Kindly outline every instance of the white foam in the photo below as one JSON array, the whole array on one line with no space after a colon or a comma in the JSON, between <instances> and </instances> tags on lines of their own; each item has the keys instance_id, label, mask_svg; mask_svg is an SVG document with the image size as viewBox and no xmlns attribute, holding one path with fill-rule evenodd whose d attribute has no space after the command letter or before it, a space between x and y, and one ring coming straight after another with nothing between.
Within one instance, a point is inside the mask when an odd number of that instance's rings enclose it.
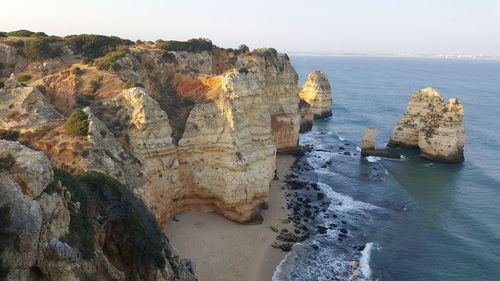
<instances>
[{"instance_id":1,"label":"white foam","mask_svg":"<svg viewBox=\"0 0 500 281\"><path fill-rule=\"evenodd\" d=\"M366 280L369 280L371 277L371 269L369 264L370 260L371 252L373 245L373 243L369 242L370 243L366 243L365 247L362 252L361 254L362 254L360 261L360 269Z\"/></svg>"},{"instance_id":2,"label":"white foam","mask_svg":"<svg viewBox=\"0 0 500 281\"><path fill-rule=\"evenodd\" d=\"M361 148L358 146L356 146L356 151L361 152Z\"/></svg>"},{"instance_id":3,"label":"white foam","mask_svg":"<svg viewBox=\"0 0 500 281\"><path fill-rule=\"evenodd\" d=\"M333 200L332 204L328 207L333 211L338 211L342 212L363 210L372 209L378 208L379 207L363 202L354 200L353 198L347 195L343 194L333 191L331 187L324 183L318 182L318 184L328 197Z\"/></svg>"},{"instance_id":4,"label":"white foam","mask_svg":"<svg viewBox=\"0 0 500 281\"><path fill-rule=\"evenodd\" d=\"M386 175L390 175L390 174L387 169L385 169L385 173Z\"/></svg>"},{"instance_id":5,"label":"white foam","mask_svg":"<svg viewBox=\"0 0 500 281\"><path fill-rule=\"evenodd\" d=\"M276 267L273 273L272 280L273 281L280 281L285 280L286 274L283 269L283 268L287 262L288 259L292 252L289 252L281 261Z\"/></svg>"},{"instance_id":6,"label":"white foam","mask_svg":"<svg viewBox=\"0 0 500 281\"><path fill-rule=\"evenodd\" d=\"M373 156L369 156L365 158L367 159L366 160L373 163L374 162L380 161L382 159L379 157Z\"/></svg>"},{"instance_id":7,"label":"white foam","mask_svg":"<svg viewBox=\"0 0 500 281\"><path fill-rule=\"evenodd\" d=\"M345 141L345 138L344 138L340 136L338 136L338 139L341 141Z\"/></svg>"}]
</instances>

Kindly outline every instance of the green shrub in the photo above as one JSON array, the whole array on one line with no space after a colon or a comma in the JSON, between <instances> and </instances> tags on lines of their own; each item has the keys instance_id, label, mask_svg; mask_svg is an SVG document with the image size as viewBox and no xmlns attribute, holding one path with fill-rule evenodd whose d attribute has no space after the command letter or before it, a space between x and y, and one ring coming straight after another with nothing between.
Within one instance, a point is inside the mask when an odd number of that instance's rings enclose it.
<instances>
[{"instance_id":1,"label":"green shrub","mask_svg":"<svg viewBox=\"0 0 500 281\"><path fill-rule=\"evenodd\" d=\"M17 80L17 82L21 83L26 82L32 79L32 76L30 75L23 75L19 76L16 80Z\"/></svg>"},{"instance_id":2,"label":"green shrub","mask_svg":"<svg viewBox=\"0 0 500 281\"><path fill-rule=\"evenodd\" d=\"M124 89L128 89L130 88L139 87L144 88L144 85L141 83L129 81L125 83L124 88Z\"/></svg>"},{"instance_id":3,"label":"green shrub","mask_svg":"<svg viewBox=\"0 0 500 281\"><path fill-rule=\"evenodd\" d=\"M76 103L80 106L85 107L91 105L93 101L95 98L95 96L91 95L77 95L76 98Z\"/></svg>"},{"instance_id":4,"label":"green shrub","mask_svg":"<svg viewBox=\"0 0 500 281\"><path fill-rule=\"evenodd\" d=\"M247 45L243 44L241 44L238 49L240 51L244 53L248 53L249 51L249 47Z\"/></svg>"},{"instance_id":5,"label":"green shrub","mask_svg":"<svg viewBox=\"0 0 500 281\"><path fill-rule=\"evenodd\" d=\"M54 175L56 180L60 180L63 185L67 187L71 194L73 202L80 202L80 212L72 212L69 233L62 239L84 252L84 258L91 258L96 234L94 225L100 224L100 231L105 231L112 234L113 238L118 240L111 241L119 245L130 245L143 263L153 264L159 268L163 268L166 263L163 252L166 247L164 237L155 219L144 205L128 188L112 178L101 173L93 172L77 175L73 175L56 169Z\"/></svg>"},{"instance_id":6,"label":"green shrub","mask_svg":"<svg viewBox=\"0 0 500 281\"><path fill-rule=\"evenodd\" d=\"M200 38L198 39L191 39L187 41L173 41L175 40L168 41L164 41L158 40L155 47L168 51L183 51L192 52L213 51L214 46L211 40L204 38Z\"/></svg>"},{"instance_id":7,"label":"green shrub","mask_svg":"<svg viewBox=\"0 0 500 281\"><path fill-rule=\"evenodd\" d=\"M24 42L24 46L23 51L24 55L28 60L35 61L48 59L58 57L63 51L59 48L54 48L50 46L49 41L51 40L45 39L34 39L32 40L28 40Z\"/></svg>"},{"instance_id":8,"label":"green shrub","mask_svg":"<svg viewBox=\"0 0 500 281\"><path fill-rule=\"evenodd\" d=\"M76 75L80 75L84 72L78 67L75 67L71 69L71 74Z\"/></svg>"},{"instance_id":9,"label":"green shrub","mask_svg":"<svg viewBox=\"0 0 500 281\"><path fill-rule=\"evenodd\" d=\"M0 37L7 37L7 33L5 32L1 32L0 30Z\"/></svg>"},{"instance_id":10,"label":"green shrub","mask_svg":"<svg viewBox=\"0 0 500 281\"><path fill-rule=\"evenodd\" d=\"M164 61L173 63L177 63L177 60L175 56L172 52L166 51L163 52L161 57Z\"/></svg>"},{"instance_id":11,"label":"green shrub","mask_svg":"<svg viewBox=\"0 0 500 281\"><path fill-rule=\"evenodd\" d=\"M3 80L0 80L0 89L3 88L4 88L5 84Z\"/></svg>"},{"instance_id":12,"label":"green shrub","mask_svg":"<svg viewBox=\"0 0 500 281\"><path fill-rule=\"evenodd\" d=\"M92 90L92 93L98 92L96 91L101 87L101 83L95 80L91 80L93 81L90 81L90 85Z\"/></svg>"},{"instance_id":13,"label":"green shrub","mask_svg":"<svg viewBox=\"0 0 500 281\"><path fill-rule=\"evenodd\" d=\"M187 107L195 104L195 102L192 98L188 97L185 97L182 102L183 104L183 106Z\"/></svg>"},{"instance_id":14,"label":"green shrub","mask_svg":"<svg viewBox=\"0 0 500 281\"><path fill-rule=\"evenodd\" d=\"M7 33L7 36L12 37L49 37L43 32L34 32L27 30L18 30L16 31L12 31Z\"/></svg>"},{"instance_id":15,"label":"green shrub","mask_svg":"<svg viewBox=\"0 0 500 281\"><path fill-rule=\"evenodd\" d=\"M108 36L88 34L83 34L81 35L72 35L64 37L65 42L74 53L84 55L82 56L87 57L93 59L104 56L108 53L116 50L119 45L125 45L129 44L128 40L124 40L118 37L112 36Z\"/></svg>"},{"instance_id":16,"label":"green shrub","mask_svg":"<svg viewBox=\"0 0 500 281\"><path fill-rule=\"evenodd\" d=\"M7 155L0 155L0 170L6 170L10 168L15 162L15 161L14 157L10 154L5 154Z\"/></svg>"},{"instance_id":17,"label":"green shrub","mask_svg":"<svg viewBox=\"0 0 500 281\"><path fill-rule=\"evenodd\" d=\"M64 129L67 134L75 136L86 136L88 133L88 127L89 123L87 114L81 110L74 110L66 122L63 126Z\"/></svg>"},{"instance_id":18,"label":"green shrub","mask_svg":"<svg viewBox=\"0 0 500 281\"><path fill-rule=\"evenodd\" d=\"M127 48L125 48L118 51L109 53L105 56L101 58L96 61L96 68L100 70L116 71L120 70L120 66L117 62L117 60L123 57L131 51Z\"/></svg>"}]
</instances>

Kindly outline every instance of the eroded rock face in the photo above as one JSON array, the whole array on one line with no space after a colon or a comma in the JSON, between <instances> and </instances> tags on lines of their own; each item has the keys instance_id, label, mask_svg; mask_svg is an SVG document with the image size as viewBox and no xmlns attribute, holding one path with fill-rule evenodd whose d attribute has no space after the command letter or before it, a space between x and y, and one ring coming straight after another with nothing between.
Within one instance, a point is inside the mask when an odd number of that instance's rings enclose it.
<instances>
[{"instance_id":1,"label":"eroded rock face","mask_svg":"<svg viewBox=\"0 0 500 281\"><path fill-rule=\"evenodd\" d=\"M332 103L332 95L331 86L325 74L319 70L317 70L311 73L310 73L306 81L302 87L300 91L300 98L311 104L313 113L315 118L323 118L328 117L332 115L331 109Z\"/></svg>"},{"instance_id":2,"label":"eroded rock face","mask_svg":"<svg viewBox=\"0 0 500 281\"><path fill-rule=\"evenodd\" d=\"M125 238L117 229L123 229L123 226L117 225L116 229L103 226L94 228L95 233L93 249L85 249L93 253L88 257L82 256L80 249L66 242L66 236L72 231L82 231L71 225L71 220L81 212L79 203L71 199L72 195L60 182L53 182L54 175L48 159L43 153L34 151L16 142L0 140L0 157L11 156L13 160L11 166L0 168L0 238L0 278L7 281L30 280L56 281L61 280L75 281L89 278L93 280L149 280L153 281L174 280L196 281L188 262L180 259L165 238L165 247L162 256L167 261L162 269L137 259L131 259L127 253L133 250L130 246L130 241L124 242ZM121 253L111 251L117 244L121 246ZM121 264L127 263L127 269L121 268Z\"/></svg>"},{"instance_id":3,"label":"eroded rock face","mask_svg":"<svg viewBox=\"0 0 500 281\"><path fill-rule=\"evenodd\" d=\"M274 175L276 148L271 130L269 110L263 99L263 90L254 74L244 74L237 71L230 71L216 78L220 80L217 97L212 101L196 105L190 113L184 133L177 147L173 143L168 117L157 102L142 88L133 88L124 91L110 102L110 106L117 108L112 117L125 123L127 138L132 154L140 160L140 177L144 178L143 186L138 182L132 183L129 179L123 178L146 203L156 215L160 225L165 226L171 214L187 210L214 210L235 221L244 222L249 220L257 213L259 205L267 200L269 184ZM119 170L110 166L104 170L111 169ZM95 126L91 122L90 129Z\"/></svg>"},{"instance_id":4,"label":"eroded rock face","mask_svg":"<svg viewBox=\"0 0 500 281\"><path fill-rule=\"evenodd\" d=\"M267 201L269 184L273 177L276 168L275 157L276 149L271 129L269 112L263 96L263 89L259 86L257 77L252 73L244 74L235 71L229 71L221 76L221 91L219 96L213 103L199 104L192 110L186 124L186 129L182 138L179 142L179 157L184 180L191 184L196 192L186 196L183 208L191 208L206 205L209 209L214 209L231 219L242 222L247 221L255 214L260 203Z\"/></svg>"},{"instance_id":5,"label":"eroded rock face","mask_svg":"<svg viewBox=\"0 0 500 281\"><path fill-rule=\"evenodd\" d=\"M420 148L422 157L437 161L455 163L464 161L463 150L465 142L465 132L462 124L463 114L463 107L457 99L450 99L446 104L439 93L435 89L429 88L425 88L414 93L410 99L407 110L397 124L391 136L388 147L401 147Z\"/></svg>"},{"instance_id":6,"label":"eroded rock face","mask_svg":"<svg viewBox=\"0 0 500 281\"><path fill-rule=\"evenodd\" d=\"M361 146L362 151L368 149L375 149L376 140L377 136L377 132L375 127L371 126L366 129L362 139L362 148Z\"/></svg>"},{"instance_id":7,"label":"eroded rock face","mask_svg":"<svg viewBox=\"0 0 500 281\"><path fill-rule=\"evenodd\" d=\"M306 132L312 129L312 127L314 119L314 114L313 114L311 105L305 101L301 99L299 103L300 121L300 133Z\"/></svg>"},{"instance_id":8,"label":"eroded rock face","mask_svg":"<svg viewBox=\"0 0 500 281\"><path fill-rule=\"evenodd\" d=\"M0 128L5 130L30 131L38 129L50 123L61 119L62 117L55 109L48 99L35 87L24 87L14 83L10 88L0 89Z\"/></svg>"}]
</instances>

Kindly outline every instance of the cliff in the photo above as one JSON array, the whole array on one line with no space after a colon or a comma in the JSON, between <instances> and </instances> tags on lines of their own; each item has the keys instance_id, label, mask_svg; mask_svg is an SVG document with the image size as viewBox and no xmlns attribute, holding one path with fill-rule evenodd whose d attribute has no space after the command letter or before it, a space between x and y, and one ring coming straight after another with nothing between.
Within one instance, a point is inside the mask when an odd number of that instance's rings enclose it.
<instances>
[{"instance_id":1,"label":"cliff","mask_svg":"<svg viewBox=\"0 0 500 281\"><path fill-rule=\"evenodd\" d=\"M127 189L112 179L100 174L92 173L76 177L60 171L53 173L49 160L43 153L32 150L16 142L0 140L0 235L0 279L5 280L143 280L194 280L192 264L188 261L179 258L159 229L155 221Z\"/></svg>"},{"instance_id":2,"label":"cliff","mask_svg":"<svg viewBox=\"0 0 500 281\"><path fill-rule=\"evenodd\" d=\"M416 92L412 95L408 104L407 110L396 125L390 138L389 147L402 147L419 148L421 151L421 156L428 159L441 162L455 163L464 161L463 151L466 135L462 124L463 116L463 107L457 99L450 99L447 103L436 90L431 88L426 88Z\"/></svg>"},{"instance_id":3,"label":"cliff","mask_svg":"<svg viewBox=\"0 0 500 281\"><path fill-rule=\"evenodd\" d=\"M331 86L325 74L319 70L316 70L309 74L308 78L300 90L300 98L310 104L315 118L324 118L328 117L332 115L331 106L332 108L332 99Z\"/></svg>"},{"instance_id":4,"label":"cliff","mask_svg":"<svg viewBox=\"0 0 500 281\"><path fill-rule=\"evenodd\" d=\"M298 77L287 56L272 49L242 50L222 49L205 42L201 50L198 45L191 45L185 50L172 50L162 46L169 42L135 44L114 38L90 35L79 35L47 41L48 48L64 47L61 56L49 59L31 60L17 54L27 52L27 42L34 39L24 39L24 48L10 39L0 39L1 58L13 62L1 72L30 73L31 81L11 84L11 88L1 90L7 93L1 104L7 114L19 111L23 118L18 118L24 124L2 123L2 134L46 153L54 167L73 173L97 171L113 177L126 184L142 199L164 227L172 214L188 210L216 211L230 219L240 222L259 222L260 206L267 201L269 183L274 176L276 151L296 149L298 143L301 115L309 121L311 114L310 107L302 106L299 113ZM85 135L69 135L62 126L73 109L83 109L87 117L88 127ZM21 104L12 106L12 91L34 92L41 99L33 109L36 118L29 119ZM39 67L49 61L57 61L41 71ZM88 49L82 43L87 41L92 48ZM94 45L93 41L106 46Z\"/></svg>"}]
</instances>

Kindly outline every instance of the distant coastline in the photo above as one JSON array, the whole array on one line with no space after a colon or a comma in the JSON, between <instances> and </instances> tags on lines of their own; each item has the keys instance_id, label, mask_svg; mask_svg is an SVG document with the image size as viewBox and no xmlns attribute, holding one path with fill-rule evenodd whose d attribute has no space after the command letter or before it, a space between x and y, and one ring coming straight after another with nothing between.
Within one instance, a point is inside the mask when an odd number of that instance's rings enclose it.
<instances>
[{"instance_id":1,"label":"distant coastline","mask_svg":"<svg viewBox=\"0 0 500 281\"><path fill-rule=\"evenodd\" d=\"M418 58L441 59L452 59L475 60L500 60L500 56L479 55L461 54L421 54L403 53L399 54L381 53L324 53L318 53L296 52L289 52L288 54L292 56L322 56L327 57L331 56L340 57L360 57L399 58Z\"/></svg>"}]
</instances>

